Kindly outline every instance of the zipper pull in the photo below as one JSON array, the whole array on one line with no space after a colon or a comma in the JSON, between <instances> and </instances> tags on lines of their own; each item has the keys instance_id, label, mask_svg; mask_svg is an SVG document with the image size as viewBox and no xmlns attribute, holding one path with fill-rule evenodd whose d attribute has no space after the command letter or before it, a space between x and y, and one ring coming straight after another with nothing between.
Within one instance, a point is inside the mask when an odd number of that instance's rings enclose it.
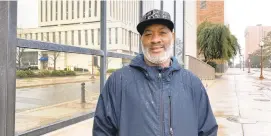
<instances>
[{"instance_id":1,"label":"zipper pull","mask_svg":"<svg viewBox=\"0 0 271 136\"><path fill-rule=\"evenodd\" d=\"M160 79L162 77L161 73L159 73L158 76Z\"/></svg>"},{"instance_id":2,"label":"zipper pull","mask_svg":"<svg viewBox=\"0 0 271 136\"><path fill-rule=\"evenodd\" d=\"M170 127L170 135L173 136L173 129L174 128Z\"/></svg>"}]
</instances>

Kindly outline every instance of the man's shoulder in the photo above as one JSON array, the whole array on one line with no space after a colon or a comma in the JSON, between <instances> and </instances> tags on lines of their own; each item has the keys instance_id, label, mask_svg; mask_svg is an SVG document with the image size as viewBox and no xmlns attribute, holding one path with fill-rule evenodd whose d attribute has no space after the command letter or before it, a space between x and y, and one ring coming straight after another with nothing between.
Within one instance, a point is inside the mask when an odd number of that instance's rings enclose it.
<instances>
[{"instance_id":1,"label":"man's shoulder","mask_svg":"<svg viewBox=\"0 0 271 136\"><path fill-rule=\"evenodd\" d=\"M183 68L179 71L180 73L180 75L183 83L191 87L192 87L196 85L200 85L201 84L201 80L193 73L190 71L186 69L183 69Z\"/></svg>"},{"instance_id":2,"label":"man's shoulder","mask_svg":"<svg viewBox=\"0 0 271 136\"><path fill-rule=\"evenodd\" d=\"M133 69L129 66L125 66L113 72L109 77L109 79L112 78L114 78L114 80L118 80L118 81L123 79L124 78L131 77L133 73L132 71Z\"/></svg>"}]
</instances>

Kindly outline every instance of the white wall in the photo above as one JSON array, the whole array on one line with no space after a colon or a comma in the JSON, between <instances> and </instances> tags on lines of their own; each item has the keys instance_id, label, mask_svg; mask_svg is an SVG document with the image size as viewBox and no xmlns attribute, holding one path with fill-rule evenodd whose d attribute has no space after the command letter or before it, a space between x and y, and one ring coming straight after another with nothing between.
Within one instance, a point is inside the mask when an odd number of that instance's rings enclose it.
<instances>
[{"instance_id":1,"label":"white wall","mask_svg":"<svg viewBox=\"0 0 271 136\"><path fill-rule=\"evenodd\" d=\"M185 1L185 37L185 55L189 55L195 57L197 57L197 38L196 34L197 30L197 12L196 1Z\"/></svg>"}]
</instances>

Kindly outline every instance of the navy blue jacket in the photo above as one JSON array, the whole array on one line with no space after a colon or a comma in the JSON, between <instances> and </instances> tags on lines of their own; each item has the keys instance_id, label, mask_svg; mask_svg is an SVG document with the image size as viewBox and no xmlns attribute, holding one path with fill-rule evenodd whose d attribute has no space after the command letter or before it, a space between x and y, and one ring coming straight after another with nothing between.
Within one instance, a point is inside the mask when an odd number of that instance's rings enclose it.
<instances>
[{"instance_id":1,"label":"navy blue jacket","mask_svg":"<svg viewBox=\"0 0 271 136\"><path fill-rule=\"evenodd\" d=\"M172 63L170 67L164 68L153 66L149 66L145 63L143 55L141 54L133 59L130 65L123 68L115 72L110 76L105 85L99 98L94 119L93 136L216 136L218 127L210 105L206 91L199 78L198 78L190 72L180 67L180 66L176 59L172 57Z\"/></svg>"}]
</instances>

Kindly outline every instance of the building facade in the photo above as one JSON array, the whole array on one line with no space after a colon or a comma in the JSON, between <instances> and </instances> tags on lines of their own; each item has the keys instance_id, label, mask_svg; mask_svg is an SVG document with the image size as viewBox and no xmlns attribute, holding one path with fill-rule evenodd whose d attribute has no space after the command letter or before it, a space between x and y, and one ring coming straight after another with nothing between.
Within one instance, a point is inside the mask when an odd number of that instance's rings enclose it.
<instances>
[{"instance_id":1,"label":"building facade","mask_svg":"<svg viewBox=\"0 0 271 136\"><path fill-rule=\"evenodd\" d=\"M205 21L208 21L214 23L220 23L224 24L225 20L224 19L224 0L215 1L205 0L197 0L197 23L198 25Z\"/></svg>"},{"instance_id":2,"label":"building facade","mask_svg":"<svg viewBox=\"0 0 271 136\"><path fill-rule=\"evenodd\" d=\"M39 0L39 6L38 10L39 16L39 28L19 29L17 33L19 38L25 39L42 41L62 44L81 47L95 49L100 49L100 20L101 16L100 0ZM109 51L128 54L136 54L139 50L139 35L136 29L136 26L139 21L139 1L133 1L127 0L123 1L115 0L107 1L107 47ZM60 53L59 57L57 60L57 69L64 69L70 67L77 67L91 69L92 61L94 59L86 55ZM50 58L54 58L53 53L34 50L28 50L24 53L31 53L36 52L38 55L38 67L41 69L45 69L52 68L53 61ZM120 68L128 61L116 58L109 58L108 65L109 68ZM154 9L154 0L149 2L144 2L145 9ZM43 61L42 60L43 56L49 57Z\"/></svg>"}]
</instances>

